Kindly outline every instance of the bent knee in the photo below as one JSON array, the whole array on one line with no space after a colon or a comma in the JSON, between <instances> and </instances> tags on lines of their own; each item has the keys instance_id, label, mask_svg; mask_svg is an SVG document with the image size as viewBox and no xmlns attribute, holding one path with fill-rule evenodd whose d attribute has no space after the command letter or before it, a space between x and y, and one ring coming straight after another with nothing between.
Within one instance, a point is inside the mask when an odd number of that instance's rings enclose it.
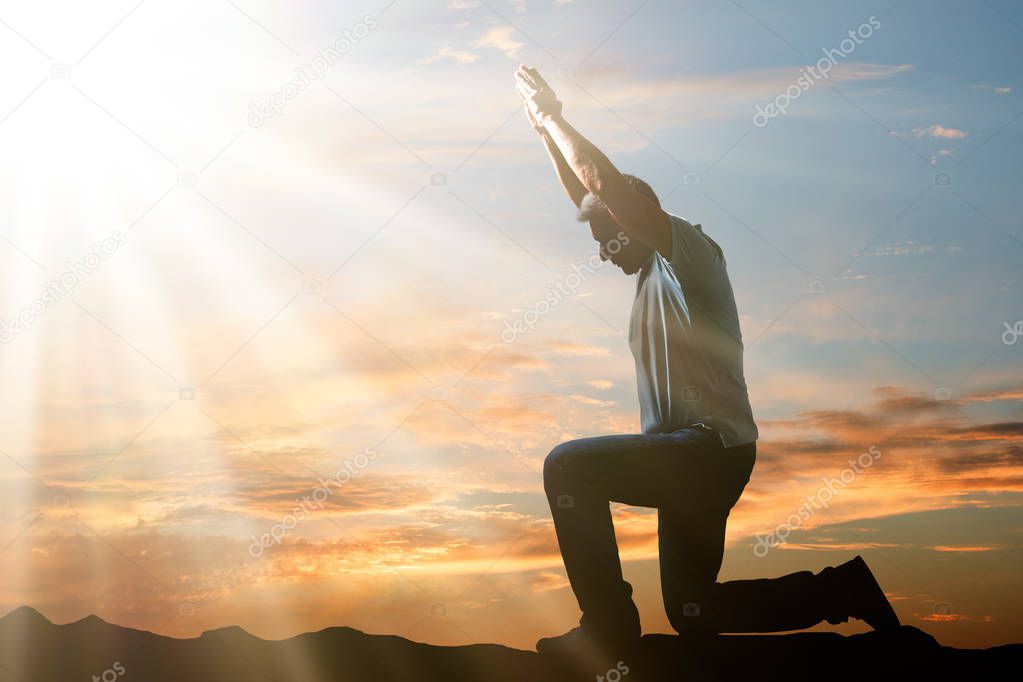
<instances>
[{"instance_id":1,"label":"bent knee","mask_svg":"<svg viewBox=\"0 0 1023 682\"><path fill-rule=\"evenodd\" d=\"M555 482L561 479L567 457L568 450L566 447L569 443L562 443L551 450L544 460L543 473L543 480L545 488L549 491Z\"/></svg>"},{"instance_id":2,"label":"bent knee","mask_svg":"<svg viewBox=\"0 0 1023 682\"><path fill-rule=\"evenodd\" d=\"M571 471L576 467L572 466L587 449L586 439L578 439L562 443L552 449L545 459L543 471L544 488L550 491L554 485L561 484L572 477Z\"/></svg>"},{"instance_id":3,"label":"bent knee","mask_svg":"<svg viewBox=\"0 0 1023 682\"><path fill-rule=\"evenodd\" d=\"M666 614L671 625L678 634L709 634L716 633L715 625L707 608L709 605L696 601L688 601L669 605L665 605Z\"/></svg>"}]
</instances>

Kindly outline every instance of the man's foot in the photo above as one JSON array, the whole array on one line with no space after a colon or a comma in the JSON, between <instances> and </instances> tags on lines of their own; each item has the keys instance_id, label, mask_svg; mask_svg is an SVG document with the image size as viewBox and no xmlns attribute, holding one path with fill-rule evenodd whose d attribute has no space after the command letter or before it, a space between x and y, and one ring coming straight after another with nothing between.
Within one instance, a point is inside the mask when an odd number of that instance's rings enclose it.
<instances>
[{"instance_id":1,"label":"man's foot","mask_svg":"<svg viewBox=\"0 0 1023 682\"><path fill-rule=\"evenodd\" d=\"M849 615L865 622L877 631L888 631L897 629L902 625L880 586L862 557L858 555L855 558L838 567L843 576L843 582L849 586Z\"/></svg>"},{"instance_id":2,"label":"man's foot","mask_svg":"<svg viewBox=\"0 0 1023 682\"><path fill-rule=\"evenodd\" d=\"M616 663L626 659L640 641L640 633L628 634L599 635L591 630L579 626L560 636L543 638L538 641L536 646L538 654L566 663L589 667L602 668L614 667Z\"/></svg>"}]
</instances>

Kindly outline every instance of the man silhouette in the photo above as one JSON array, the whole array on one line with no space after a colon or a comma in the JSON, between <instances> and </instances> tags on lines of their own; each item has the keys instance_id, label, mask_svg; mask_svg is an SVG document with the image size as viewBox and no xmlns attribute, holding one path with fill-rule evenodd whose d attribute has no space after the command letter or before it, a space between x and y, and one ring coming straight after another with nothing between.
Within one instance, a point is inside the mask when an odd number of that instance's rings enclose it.
<instances>
[{"instance_id":1,"label":"man silhouette","mask_svg":"<svg viewBox=\"0 0 1023 682\"><path fill-rule=\"evenodd\" d=\"M638 640L642 630L629 583L623 579L609 506L610 501L658 509L659 558L663 601L670 624L680 633L774 632L808 628L823 620L836 624L855 616L878 630L899 627L898 618L861 556L815 574L803 571L773 579L715 582L722 560L727 516L748 483L756 457L757 430L748 399L742 364L743 347L735 301L721 248L699 226L663 211L653 190L643 180L621 173L607 157L564 119L561 102L536 69L521 66L515 76L530 122L542 138L563 187L578 208L580 221L588 221L602 257L638 279L628 337L635 360L641 415L642 434L586 438L557 445L544 462L544 482L566 571L582 612L580 626L563 635L539 640L537 648L541 654L572 655L623 649Z\"/></svg>"}]
</instances>

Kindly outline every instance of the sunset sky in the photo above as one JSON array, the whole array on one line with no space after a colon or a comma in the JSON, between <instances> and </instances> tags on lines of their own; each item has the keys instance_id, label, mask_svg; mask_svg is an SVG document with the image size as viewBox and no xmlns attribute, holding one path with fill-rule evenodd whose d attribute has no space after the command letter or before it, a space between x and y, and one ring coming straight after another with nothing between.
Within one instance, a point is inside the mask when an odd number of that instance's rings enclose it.
<instances>
[{"instance_id":1,"label":"sunset sky","mask_svg":"<svg viewBox=\"0 0 1023 682\"><path fill-rule=\"evenodd\" d=\"M608 264L591 269L596 246L559 187L513 87L518 63L537 65L562 97L566 116L627 171L649 180L668 210L701 226L724 247L741 317L749 393L761 435L755 474L731 516L722 579L770 577L865 556L902 619L957 647L1023 641L1023 132L1023 6L1010 0L815 2L675 0L358 0L127 0L120 2L0 2L0 498L0 615L25 603L62 624L93 613L112 623L183 637L231 624L272 639L337 625L440 644L496 642L524 648L575 625L579 614L562 568L539 474L545 454L565 439L640 430L633 363L624 334L635 283ZM618 538L647 632L670 631L659 597L655 510L614 506ZM814 78L775 118L754 119L827 52L844 51L826 78ZM793 525L800 507L873 447L880 457L836 487L827 505ZM788 541L759 553L757 538L789 525ZM256 546L253 539L282 529L279 540ZM872 29L858 44L846 39L865 24ZM506 332L518 319L532 322L521 335Z\"/></svg>"}]
</instances>

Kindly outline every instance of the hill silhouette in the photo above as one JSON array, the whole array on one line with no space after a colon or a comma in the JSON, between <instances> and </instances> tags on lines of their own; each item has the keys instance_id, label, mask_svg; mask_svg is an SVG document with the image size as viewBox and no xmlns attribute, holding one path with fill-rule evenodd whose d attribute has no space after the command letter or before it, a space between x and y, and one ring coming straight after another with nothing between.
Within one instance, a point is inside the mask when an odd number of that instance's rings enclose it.
<instances>
[{"instance_id":1,"label":"hill silhouette","mask_svg":"<svg viewBox=\"0 0 1023 682\"><path fill-rule=\"evenodd\" d=\"M1018 670L1023 662L1023 643L982 650L960 650L942 646L924 632L908 626L891 635L869 633L844 637L834 633L805 633L785 635L727 635L699 638L647 634L623 667L609 674L607 670L559 670L535 653L492 644L451 647L432 646L393 636L369 635L347 627L333 627L283 640L263 640L238 627L219 628L190 639L173 638L110 624L95 616L59 626L32 608L21 607L0 618L0 682L65 682L76 680L171 682L399 682L469 681L518 682L603 679L612 682L699 680L772 680L921 679L934 674L944 678L960 674L975 680L1004 670Z\"/></svg>"}]
</instances>

